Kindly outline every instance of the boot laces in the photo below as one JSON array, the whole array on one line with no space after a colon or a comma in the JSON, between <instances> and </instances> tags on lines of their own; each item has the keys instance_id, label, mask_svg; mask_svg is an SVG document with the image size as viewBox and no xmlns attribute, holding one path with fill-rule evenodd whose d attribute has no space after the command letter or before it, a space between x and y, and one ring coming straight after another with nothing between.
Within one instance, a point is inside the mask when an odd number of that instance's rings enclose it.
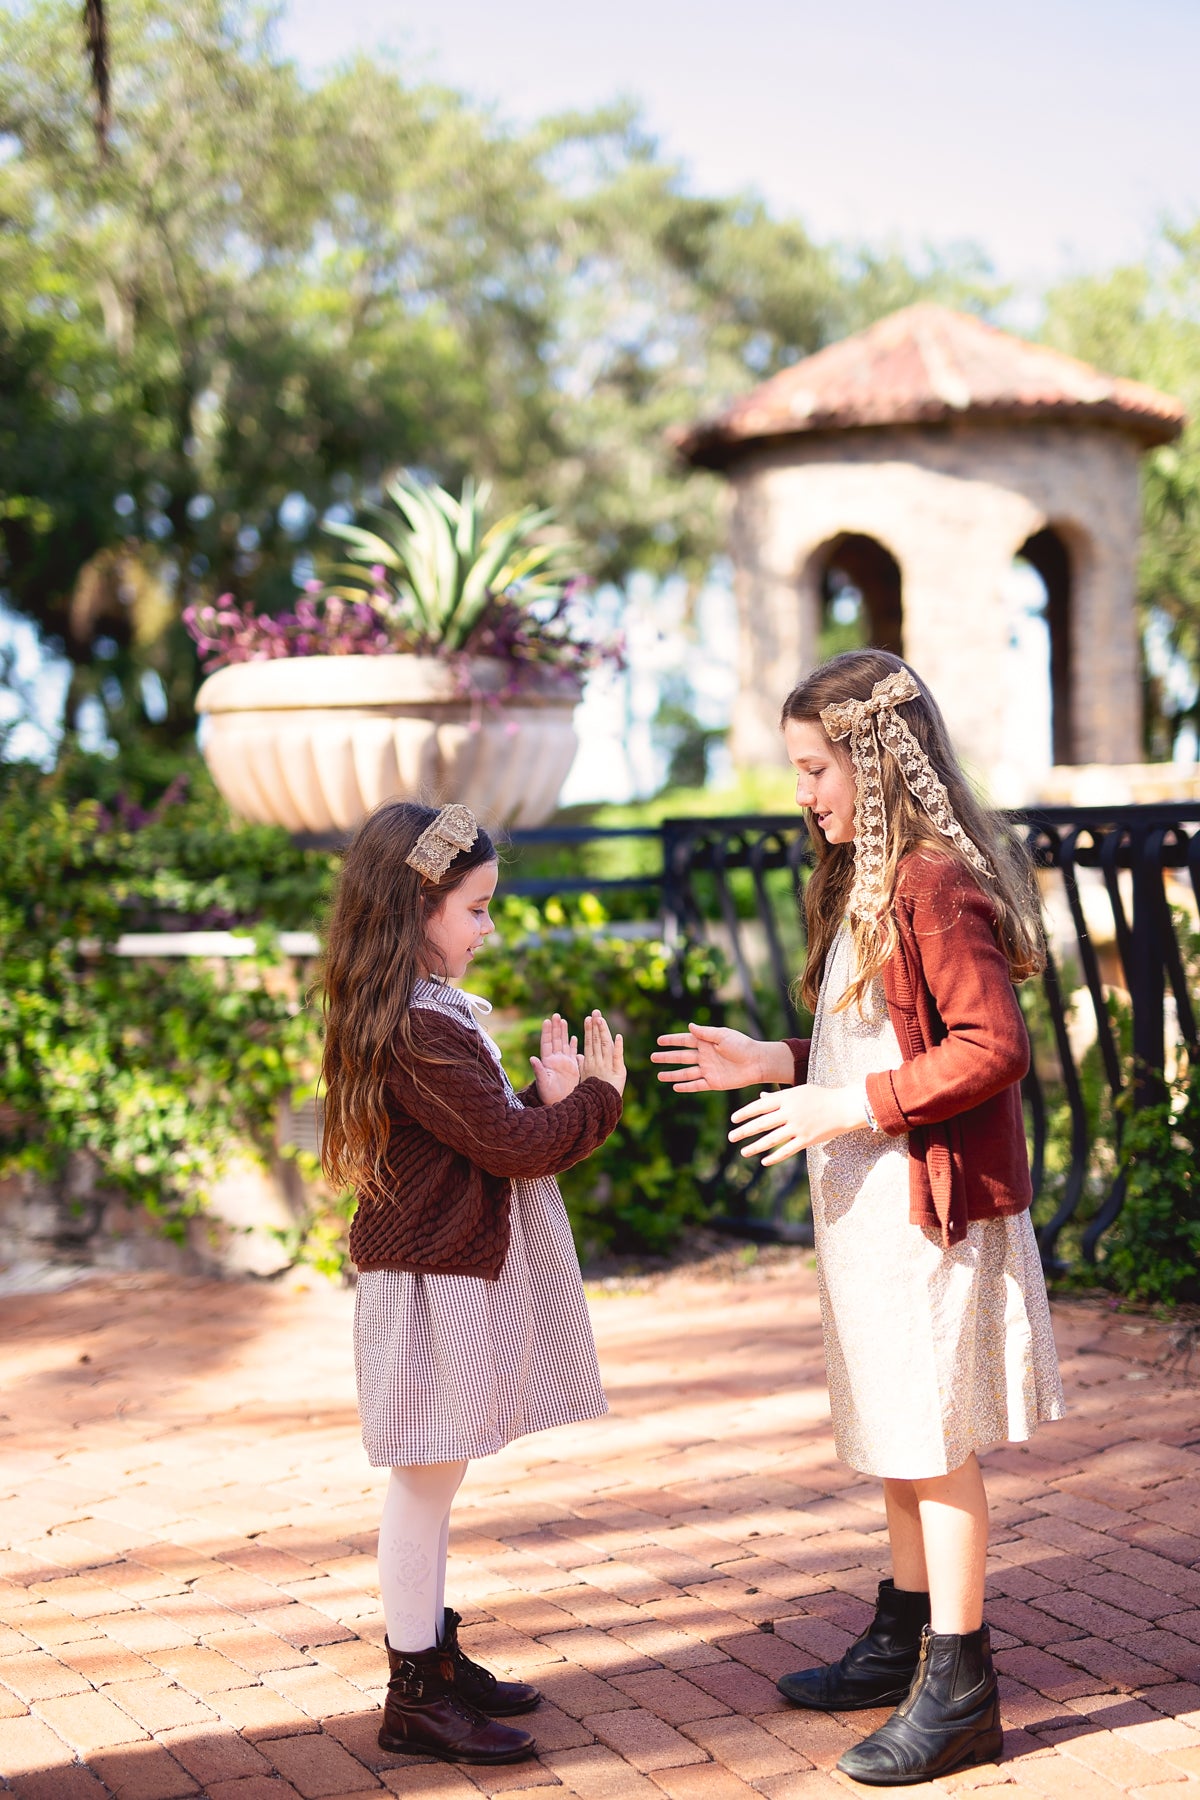
<instances>
[{"instance_id":1,"label":"boot laces","mask_svg":"<svg viewBox=\"0 0 1200 1800\"><path fill-rule=\"evenodd\" d=\"M406 1681L399 1670L392 1676L388 1686L407 1702L420 1704L430 1700L443 1700L450 1710L469 1725L477 1727L491 1723L486 1716L477 1708L451 1690L439 1695L426 1695L424 1680L418 1679Z\"/></svg>"},{"instance_id":2,"label":"boot laces","mask_svg":"<svg viewBox=\"0 0 1200 1800\"><path fill-rule=\"evenodd\" d=\"M491 1722L480 1711L469 1703L456 1696L446 1696L452 1711L467 1723L473 1726L486 1725Z\"/></svg>"},{"instance_id":3,"label":"boot laces","mask_svg":"<svg viewBox=\"0 0 1200 1800\"><path fill-rule=\"evenodd\" d=\"M488 1669L469 1658L462 1650L458 1649L455 1656L456 1672L465 1675L469 1675L473 1682L483 1686L485 1690L489 1691L498 1685L498 1678Z\"/></svg>"}]
</instances>

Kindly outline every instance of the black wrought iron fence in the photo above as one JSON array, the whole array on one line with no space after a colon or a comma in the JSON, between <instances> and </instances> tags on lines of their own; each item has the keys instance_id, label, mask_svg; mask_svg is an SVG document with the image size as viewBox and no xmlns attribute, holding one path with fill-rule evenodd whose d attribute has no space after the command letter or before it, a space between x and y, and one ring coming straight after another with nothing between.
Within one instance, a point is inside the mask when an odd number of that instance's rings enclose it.
<instances>
[{"instance_id":1,"label":"black wrought iron fence","mask_svg":"<svg viewBox=\"0 0 1200 1800\"><path fill-rule=\"evenodd\" d=\"M1116 1169L1126 1085L1132 1080L1134 1105L1155 1099L1179 1045L1197 1051L1196 923L1200 881L1200 803L1172 805L1035 809L1009 816L1024 837L1040 875L1049 951L1045 975L1022 991L1035 1054L1025 1086L1040 1246L1048 1264L1058 1260L1064 1231L1083 1257L1094 1260L1098 1240L1119 1212L1124 1192ZM798 1014L791 990L805 951L797 894L812 849L800 815L669 819L660 827L604 835L661 839L661 865L630 876L543 875L505 881L509 891L645 890L647 911L658 907L669 939L716 938L730 961L737 1001L751 1033L768 1036L802 1034L808 1022ZM805 1173L796 1165L764 1178L732 1155L708 1185L728 1227L765 1238L794 1235ZM552 831L514 835L517 849L566 841ZM573 850L596 834L577 829L569 835Z\"/></svg>"},{"instance_id":2,"label":"black wrought iron fence","mask_svg":"<svg viewBox=\"0 0 1200 1800\"><path fill-rule=\"evenodd\" d=\"M1181 1045L1193 1056L1197 1047L1195 999L1197 902L1200 897L1200 804L1183 803L1135 807L1039 808L1017 816L1041 878L1050 952L1042 986L1069 1126L1070 1154L1056 1208L1038 1231L1044 1260L1055 1259L1062 1231L1078 1218L1085 1198L1096 1202L1080 1236L1083 1256L1094 1260L1098 1240L1120 1211L1125 1187L1119 1173L1096 1165L1095 1111L1085 1090L1088 1052L1100 1080L1111 1149L1119 1144L1124 1112L1118 1104L1130 1083L1132 1104L1144 1105L1160 1097L1166 1070ZM1044 1064L1037 1056L1026 1088L1032 1118L1035 1195L1045 1187L1047 1136ZM1107 1191L1093 1192L1107 1174Z\"/></svg>"}]
</instances>

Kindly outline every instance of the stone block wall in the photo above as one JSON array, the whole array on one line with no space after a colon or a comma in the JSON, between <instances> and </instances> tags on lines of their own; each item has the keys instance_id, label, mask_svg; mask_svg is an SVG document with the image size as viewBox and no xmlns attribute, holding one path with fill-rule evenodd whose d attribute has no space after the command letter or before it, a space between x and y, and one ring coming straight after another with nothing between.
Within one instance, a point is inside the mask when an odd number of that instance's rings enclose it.
<instances>
[{"instance_id":1,"label":"stone block wall","mask_svg":"<svg viewBox=\"0 0 1200 1800\"><path fill-rule=\"evenodd\" d=\"M272 1275L290 1265L294 1235L309 1214L311 1201L294 1163L276 1155L266 1166L249 1155L235 1156L213 1187L205 1210L188 1219L182 1240L166 1234L158 1220L113 1189L105 1189L95 1157L75 1152L59 1182L25 1172L0 1180L0 1267L16 1285L57 1269L162 1270L183 1275Z\"/></svg>"},{"instance_id":2,"label":"stone block wall","mask_svg":"<svg viewBox=\"0 0 1200 1800\"><path fill-rule=\"evenodd\" d=\"M842 534L860 534L880 542L901 566L905 653L937 693L960 749L984 776L1003 756L1003 707L995 679L1007 648L1010 619L1000 591L1019 549L1034 533L1051 526L1068 547L1072 569L1070 760L1079 763L1133 763L1140 753L1141 705L1135 589L1139 526L1138 443L1120 429L1063 422L993 425L972 420L949 426L895 427L808 435L749 447L729 471L735 495L730 535L740 619L740 683L731 737L735 760L743 764L779 761L778 712L783 694L815 661L827 545Z\"/></svg>"}]
</instances>

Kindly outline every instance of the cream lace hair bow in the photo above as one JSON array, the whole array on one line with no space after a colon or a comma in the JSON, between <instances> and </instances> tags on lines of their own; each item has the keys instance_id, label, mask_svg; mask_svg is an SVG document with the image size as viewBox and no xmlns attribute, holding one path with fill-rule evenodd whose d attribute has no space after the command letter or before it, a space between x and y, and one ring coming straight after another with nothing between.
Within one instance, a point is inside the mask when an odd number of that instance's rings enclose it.
<instances>
[{"instance_id":1,"label":"cream lace hair bow","mask_svg":"<svg viewBox=\"0 0 1200 1800\"><path fill-rule=\"evenodd\" d=\"M887 845L887 827L880 766L880 745L894 757L907 787L941 835L949 840L980 873L990 873L990 865L957 821L945 788L912 732L894 708L919 697L920 691L910 671L902 668L876 683L868 700L849 700L824 707L819 716L830 741L848 740L857 783L854 847L855 868L849 910L855 918L877 918L884 902L883 886Z\"/></svg>"},{"instance_id":2,"label":"cream lace hair bow","mask_svg":"<svg viewBox=\"0 0 1200 1800\"><path fill-rule=\"evenodd\" d=\"M455 803L442 808L435 819L420 835L404 861L431 882L440 880L457 854L473 845L478 835L478 824L472 812L465 805Z\"/></svg>"}]
</instances>

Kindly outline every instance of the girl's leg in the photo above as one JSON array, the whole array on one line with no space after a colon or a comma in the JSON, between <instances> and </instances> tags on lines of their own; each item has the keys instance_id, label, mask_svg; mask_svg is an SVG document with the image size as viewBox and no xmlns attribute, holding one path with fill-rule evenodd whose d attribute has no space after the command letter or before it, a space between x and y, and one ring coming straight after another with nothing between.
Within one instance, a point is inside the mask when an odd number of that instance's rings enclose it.
<instances>
[{"instance_id":1,"label":"girl's leg","mask_svg":"<svg viewBox=\"0 0 1200 1800\"><path fill-rule=\"evenodd\" d=\"M392 1468L379 1533L380 1584L388 1636L389 1678L378 1741L389 1753L429 1755L447 1762L489 1765L521 1761L535 1753L535 1742L528 1732L496 1722L476 1704L469 1689L473 1667L458 1648L455 1629L445 1630L444 1601L445 1559L450 1508L466 1469L466 1462ZM504 1686L480 1670L490 1701ZM531 1705L540 1697L528 1688Z\"/></svg>"},{"instance_id":2,"label":"girl's leg","mask_svg":"<svg viewBox=\"0 0 1200 1800\"><path fill-rule=\"evenodd\" d=\"M981 1624L988 1529L986 1492L975 1454L949 1475L910 1481L887 1480L883 1483L893 1561L896 1588L931 1593L933 1631L963 1633L978 1629Z\"/></svg>"},{"instance_id":3,"label":"girl's leg","mask_svg":"<svg viewBox=\"0 0 1200 1800\"><path fill-rule=\"evenodd\" d=\"M987 1502L977 1458L973 1455L948 1475L888 1485L888 1514L898 1570L915 1579L921 1547L929 1584L930 1628L916 1675L903 1706L873 1734L839 1758L838 1770L868 1785L906 1785L932 1780L963 1767L999 1759L1003 1741L996 1681L987 1629L982 1624L987 1532Z\"/></svg>"},{"instance_id":4,"label":"girl's leg","mask_svg":"<svg viewBox=\"0 0 1200 1800\"><path fill-rule=\"evenodd\" d=\"M439 1539L435 1599L435 1614L437 1621L437 1627L440 1635L445 1609L445 1593L448 1556L448 1544L450 1525L450 1509L448 1506ZM464 1463L460 1465L464 1474L467 1465Z\"/></svg>"},{"instance_id":5,"label":"girl's leg","mask_svg":"<svg viewBox=\"0 0 1200 1800\"><path fill-rule=\"evenodd\" d=\"M443 1624L445 1557L451 1504L466 1471L466 1462L392 1468L380 1526L378 1552L381 1595L391 1649L412 1654L427 1650L439 1643Z\"/></svg>"},{"instance_id":6,"label":"girl's leg","mask_svg":"<svg viewBox=\"0 0 1200 1800\"><path fill-rule=\"evenodd\" d=\"M982 1626L988 1527L987 1497L978 1460L973 1453L959 1468L946 1475L911 1482L915 1497L931 1602L931 1629L938 1634L969 1634ZM897 1575L897 1585L909 1585ZM889 1504L889 1529L892 1518Z\"/></svg>"},{"instance_id":7,"label":"girl's leg","mask_svg":"<svg viewBox=\"0 0 1200 1800\"><path fill-rule=\"evenodd\" d=\"M813 1710L844 1711L898 1703L907 1693L918 1664L923 1629L930 1617L920 1514L913 1482L885 1479L884 1486L893 1563L893 1579L880 1582L874 1618L861 1637L850 1646L838 1662L781 1676L776 1685L790 1702Z\"/></svg>"},{"instance_id":8,"label":"girl's leg","mask_svg":"<svg viewBox=\"0 0 1200 1800\"><path fill-rule=\"evenodd\" d=\"M927 1593L929 1589L923 1534L916 1484L911 1481L884 1478L883 1485L893 1569L893 1579L897 1589L917 1593Z\"/></svg>"}]
</instances>

